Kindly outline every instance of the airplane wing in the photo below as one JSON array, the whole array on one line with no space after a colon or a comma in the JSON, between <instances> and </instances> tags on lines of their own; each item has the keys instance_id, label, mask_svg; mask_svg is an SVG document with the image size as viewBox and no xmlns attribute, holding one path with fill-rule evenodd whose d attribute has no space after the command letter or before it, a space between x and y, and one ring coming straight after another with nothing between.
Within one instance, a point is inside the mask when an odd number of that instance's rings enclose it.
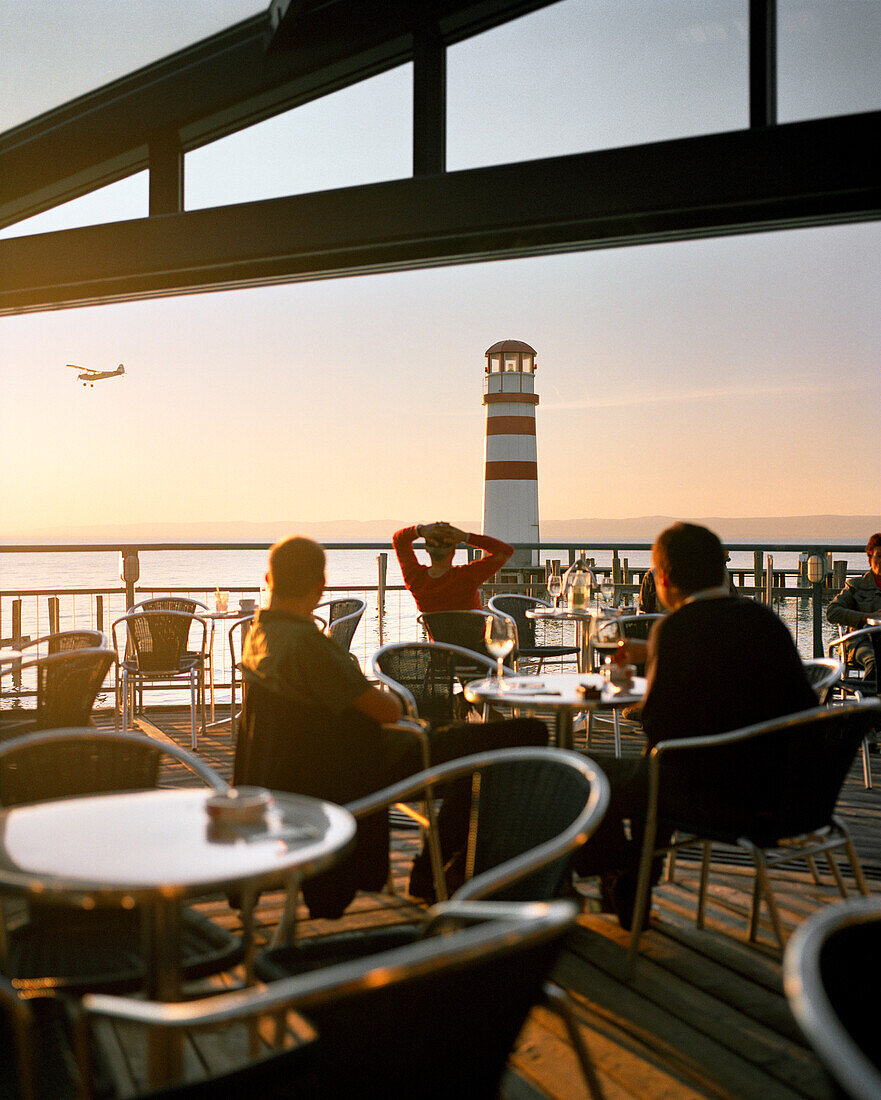
<instances>
[{"instance_id":1,"label":"airplane wing","mask_svg":"<svg viewBox=\"0 0 881 1100\"><path fill-rule=\"evenodd\" d=\"M74 369L82 373L93 374L99 373L98 371L92 368L84 368L70 363L66 364L69 368Z\"/></svg>"}]
</instances>

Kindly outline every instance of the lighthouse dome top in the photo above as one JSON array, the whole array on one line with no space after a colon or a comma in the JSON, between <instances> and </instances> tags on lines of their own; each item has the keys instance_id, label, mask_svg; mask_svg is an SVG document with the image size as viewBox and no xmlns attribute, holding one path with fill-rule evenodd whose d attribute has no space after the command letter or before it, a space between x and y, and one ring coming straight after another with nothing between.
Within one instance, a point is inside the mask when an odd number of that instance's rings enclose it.
<instances>
[{"instance_id":1,"label":"lighthouse dome top","mask_svg":"<svg viewBox=\"0 0 881 1100\"><path fill-rule=\"evenodd\" d=\"M503 340L491 346L485 353L487 362L486 369L486 374L509 373L517 373L534 374L536 367L535 363L536 353L534 349L523 341L513 340Z\"/></svg>"},{"instance_id":2,"label":"lighthouse dome top","mask_svg":"<svg viewBox=\"0 0 881 1100\"><path fill-rule=\"evenodd\" d=\"M513 340L504 340L498 342L493 345L486 351L485 355L488 356L495 353L509 352L525 354L533 356L537 354L535 350L523 341Z\"/></svg>"}]
</instances>

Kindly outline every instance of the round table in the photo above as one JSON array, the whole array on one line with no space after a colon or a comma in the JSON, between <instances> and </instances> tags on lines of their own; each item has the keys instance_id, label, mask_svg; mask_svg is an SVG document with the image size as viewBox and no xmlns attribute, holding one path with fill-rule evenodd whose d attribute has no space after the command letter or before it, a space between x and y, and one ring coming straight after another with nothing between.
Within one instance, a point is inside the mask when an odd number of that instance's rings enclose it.
<instances>
[{"instance_id":1,"label":"round table","mask_svg":"<svg viewBox=\"0 0 881 1100\"><path fill-rule=\"evenodd\" d=\"M526 710L551 709L555 711L555 734L558 747L571 749L573 745L573 718L576 713L607 710L616 713L623 707L640 703L645 695L646 680L635 676L625 690L616 687L599 674L568 673L564 672L544 675L515 675L503 677L501 684L496 677L468 682L464 688L465 697L472 703L489 703L502 704ZM600 690L597 698L587 698L577 690L582 684ZM620 734L616 724L615 753L620 757Z\"/></svg>"},{"instance_id":2,"label":"round table","mask_svg":"<svg viewBox=\"0 0 881 1100\"><path fill-rule=\"evenodd\" d=\"M206 729L226 724L230 719L215 720L215 693L214 656L213 652L216 621L235 620L236 621L253 617L257 610L256 606L247 610L240 608L227 609L226 611L216 610L200 610L196 612L196 617L210 623L210 631L208 645L209 686L210 712L211 721L206 724Z\"/></svg>"},{"instance_id":3,"label":"round table","mask_svg":"<svg viewBox=\"0 0 881 1100\"><path fill-rule=\"evenodd\" d=\"M148 995L163 1001L179 1000L181 984L181 902L185 897L236 890L253 893L285 876L308 877L331 867L354 843L356 825L353 816L342 807L310 797L273 792L273 805L262 824L254 826L218 826L209 818L206 803L216 792L206 789L165 789L91 796L19 806L0 812L0 889L84 908L99 906L142 907L148 931L145 940ZM164 1079L177 1065L179 1051L165 1043L150 1056L157 1079Z\"/></svg>"}]
</instances>

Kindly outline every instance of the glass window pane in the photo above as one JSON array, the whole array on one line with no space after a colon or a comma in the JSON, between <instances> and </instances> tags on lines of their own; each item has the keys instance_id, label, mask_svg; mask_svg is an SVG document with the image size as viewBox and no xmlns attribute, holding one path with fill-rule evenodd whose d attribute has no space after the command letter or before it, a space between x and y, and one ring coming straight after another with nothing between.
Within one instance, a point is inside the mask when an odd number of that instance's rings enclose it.
<instances>
[{"instance_id":1,"label":"glass window pane","mask_svg":"<svg viewBox=\"0 0 881 1100\"><path fill-rule=\"evenodd\" d=\"M881 5L875 0L778 0L778 117L781 122L881 109Z\"/></svg>"},{"instance_id":2,"label":"glass window pane","mask_svg":"<svg viewBox=\"0 0 881 1100\"><path fill-rule=\"evenodd\" d=\"M748 127L748 0L654 0L632 4L614 0L565 0L451 47L448 53L448 168L459 169ZM487 71L498 75L488 82Z\"/></svg>"},{"instance_id":3,"label":"glass window pane","mask_svg":"<svg viewBox=\"0 0 881 1100\"><path fill-rule=\"evenodd\" d=\"M500 355L494 354L489 357L490 369L491 373L500 372L501 368L500 361Z\"/></svg>"},{"instance_id":4,"label":"glass window pane","mask_svg":"<svg viewBox=\"0 0 881 1100\"><path fill-rule=\"evenodd\" d=\"M412 174L412 65L405 65L252 126L186 155L185 170L185 205L188 210L407 177Z\"/></svg>"},{"instance_id":5,"label":"glass window pane","mask_svg":"<svg viewBox=\"0 0 881 1100\"><path fill-rule=\"evenodd\" d=\"M517 372L518 367L516 354L505 354L505 372Z\"/></svg>"}]
</instances>

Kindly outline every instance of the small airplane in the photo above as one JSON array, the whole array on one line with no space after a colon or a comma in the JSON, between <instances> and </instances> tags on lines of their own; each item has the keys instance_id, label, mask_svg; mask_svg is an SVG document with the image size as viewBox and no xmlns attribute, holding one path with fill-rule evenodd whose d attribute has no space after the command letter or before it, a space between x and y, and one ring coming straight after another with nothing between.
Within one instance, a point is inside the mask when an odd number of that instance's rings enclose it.
<instances>
[{"instance_id":1,"label":"small airplane","mask_svg":"<svg viewBox=\"0 0 881 1100\"><path fill-rule=\"evenodd\" d=\"M89 368L85 368L72 364L67 364L67 366L80 372L78 375L78 380L82 381L84 386L89 385L93 385L95 381L117 377L125 374L125 367L120 363L116 370L112 371L99 371Z\"/></svg>"}]
</instances>

